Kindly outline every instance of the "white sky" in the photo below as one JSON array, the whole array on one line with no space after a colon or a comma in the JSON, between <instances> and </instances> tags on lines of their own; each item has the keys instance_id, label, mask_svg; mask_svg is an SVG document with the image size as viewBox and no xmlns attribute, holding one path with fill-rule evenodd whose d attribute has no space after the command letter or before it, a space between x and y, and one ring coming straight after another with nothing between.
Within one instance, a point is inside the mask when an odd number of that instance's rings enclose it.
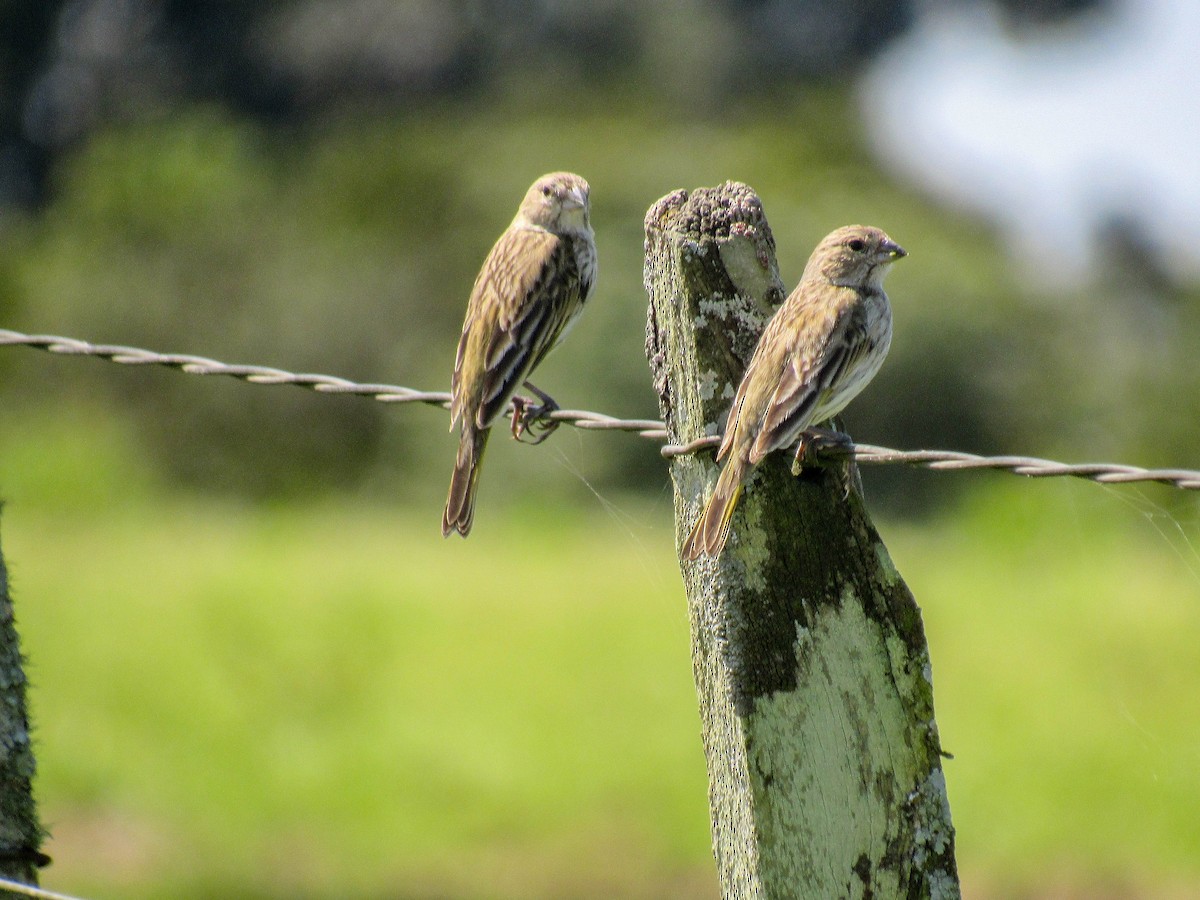
<instances>
[{"instance_id":1,"label":"white sky","mask_svg":"<svg viewBox=\"0 0 1200 900\"><path fill-rule=\"evenodd\" d=\"M1043 277L1056 268L1070 281L1084 274L1094 228L1107 216L1118 212L1135 219L1167 254L1167 264L1180 275L1200 276L1200 3L1195 0L1114 0L1112 12L1068 27L1017 37L1007 32L985 4L969 9L928 4L916 28L883 57L865 79L861 99L875 150L884 164L945 202L966 207L999 222L1011 237L1014 252Z\"/></svg>"}]
</instances>

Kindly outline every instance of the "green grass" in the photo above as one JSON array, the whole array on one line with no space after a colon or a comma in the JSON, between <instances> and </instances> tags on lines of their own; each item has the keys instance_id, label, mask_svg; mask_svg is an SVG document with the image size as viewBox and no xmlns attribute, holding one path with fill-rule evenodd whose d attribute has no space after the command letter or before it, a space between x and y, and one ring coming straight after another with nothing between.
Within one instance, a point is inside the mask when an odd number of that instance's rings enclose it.
<instances>
[{"instance_id":1,"label":"green grass","mask_svg":"<svg viewBox=\"0 0 1200 900\"><path fill-rule=\"evenodd\" d=\"M691 693L686 621L665 540L652 551L620 530L573 527L550 534L492 523L468 544L442 542L434 520L334 507L287 514L165 503L158 509L106 516L29 517L9 509L4 533L33 680L43 809L58 837L53 882L78 880L83 890L137 896L139 880L280 884L327 892L347 881L366 895L410 878L445 879L472 894L493 884L497 866L527 866L530 884L545 876L543 859L554 847L577 857L555 863L565 876L600 877L620 857L645 858L648 875L660 883L704 860L707 845L704 776ZM156 834L155 858L124 872L73 839L77 818Z\"/></svg>"},{"instance_id":2,"label":"green grass","mask_svg":"<svg viewBox=\"0 0 1200 900\"><path fill-rule=\"evenodd\" d=\"M124 504L39 496L12 481L2 531L31 678L39 763L38 794L56 862L44 879L53 887L98 897L466 896L479 897L715 896L706 820L706 787L691 678L686 617L666 506L617 501L611 515L481 512L477 533L468 542L441 540L436 509L394 511L344 502L280 510L148 497ZM884 537L925 612L943 743L956 757L946 765L966 887L974 896L1049 895L1052 887L1159 896L1171 887L1200 885L1200 703L1200 563L1195 505L1167 513L1152 504L1166 493L980 476L982 491L954 516L923 526L885 526Z\"/></svg>"},{"instance_id":3,"label":"green grass","mask_svg":"<svg viewBox=\"0 0 1200 900\"><path fill-rule=\"evenodd\" d=\"M1109 488L1073 482L1006 482L977 497L958 517L932 529L900 531L891 548L898 564L923 606L933 659L938 715L945 747L957 757L946 765L961 857L992 882L1047 885L1077 876L1098 887L1141 885L1146 896L1165 896L1162 884L1200 884L1200 694L1200 505L1159 488Z\"/></svg>"}]
</instances>

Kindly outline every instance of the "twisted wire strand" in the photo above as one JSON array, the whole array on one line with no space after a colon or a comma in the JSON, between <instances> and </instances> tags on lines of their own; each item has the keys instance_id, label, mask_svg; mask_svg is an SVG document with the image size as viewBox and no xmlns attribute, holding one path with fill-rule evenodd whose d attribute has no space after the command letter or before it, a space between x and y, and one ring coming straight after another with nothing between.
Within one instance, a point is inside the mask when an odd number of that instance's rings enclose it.
<instances>
[{"instance_id":1,"label":"twisted wire strand","mask_svg":"<svg viewBox=\"0 0 1200 900\"><path fill-rule=\"evenodd\" d=\"M451 394L443 391L422 391L392 384L360 383L336 376L310 373L296 373L272 367L253 365L235 365L196 355L161 353L131 346L98 344L63 336L28 334L0 328L0 346L25 346L60 355L93 357L128 366L163 366L194 375L225 376L257 384L272 385L292 385L322 393L362 396L385 403L416 403L449 408ZM615 430L633 432L648 438L666 440L667 433L662 422L654 420L622 420L609 415L583 410L556 409L545 414L543 418L591 430Z\"/></svg>"},{"instance_id":2,"label":"twisted wire strand","mask_svg":"<svg viewBox=\"0 0 1200 900\"><path fill-rule=\"evenodd\" d=\"M330 375L291 372L277 368L253 365L231 365L205 357L183 354L166 354L128 346L97 344L62 336L33 335L0 328L0 346L24 346L62 355L96 357L127 366L155 365L177 369L188 374L226 376L258 384L275 385L288 384L322 393L359 395L385 403L416 403L449 408L449 392L416 390L391 384L361 383ZM831 455L851 456L862 465L906 464L937 470L992 469L1030 477L1077 477L1101 483L1157 482L1185 490L1200 490L1200 471L1177 469L1147 469L1128 465L1100 463L1070 464L1024 456L984 456L953 451L931 450L905 451L865 444L855 444L826 451ZM543 415L543 419L584 429L628 432L663 444L670 438L664 422L647 419L622 419L594 411L558 408ZM681 445L665 444L659 452L668 459L719 445L719 437L706 437Z\"/></svg>"},{"instance_id":3,"label":"twisted wire strand","mask_svg":"<svg viewBox=\"0 0 1200 900\"><path fill-rule=\"evenodd\" d=\"M0 889L13 893L42 900L83 900L80 898L55 892L31 885L1 877L0 878Z\"/></svg>"},{"instance_id":4,"label":"twisted wire strand","mask_svg":"<svg viewBox=\"0 0 1200 900\"><path fill-rule=\"evenodd\" d=\"M1156 482L1187 490L1200 490L1200 471L1177 469L1147 469L1128 465L1103 463L1069 464L1032 457L1014 456L997 456L989 457L954 451L901 451L865 444L854 444L853 455L857 462L871 464L910 464L936 470L992 469L1030 477L1053 477L1068 476L1104 483Z\"/></svg>"}]
</instances>

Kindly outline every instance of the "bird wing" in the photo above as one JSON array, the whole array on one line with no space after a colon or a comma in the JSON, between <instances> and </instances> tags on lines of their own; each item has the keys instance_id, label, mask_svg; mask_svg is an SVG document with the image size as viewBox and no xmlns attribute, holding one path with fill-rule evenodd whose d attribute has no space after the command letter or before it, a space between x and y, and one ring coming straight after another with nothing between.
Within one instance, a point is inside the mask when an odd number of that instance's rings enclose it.
<instances>
[{"instance_id":1,"label":"bird wing","mask_svg":"<svg viewBox=\"0 0 1200 900\"><path fill-rule=\"evenodd\" d=\"M719 462L729 454L734 444L735 437L738 433L738 424L741 418L750 382L751 367L749 365L741 380L733 403L728 414L721 443L715 458ZM752 357L751 365L753 365L754 357Z\"/></svg>"},{"instance_id":2,"label":"bird wing","mask_svg":"<svg viewBox=\"0 0 1200 900\"><path fill-rule=\"evenodd\" d=\"M530 228L509 228L496 243L476 279L457 353L452 386L452 420L472 414L479 428L488 427L504 409L512 395L552 347L580 300L579 277L569 242L549 232Z\"/></svg>"},{"instance_id":3,"label":"bird wing","mask_svg":"<svg viewBox=\"0 0 1200 900\"><path fill-rule=\"evenodd\" d=\"M750 462L756 464L771 452L795 443L800 431L814 423L847 374L854 371L869 348L867 321L860 304L836 305L821 327L814 330L798 329L800 340L790 348L789 358L771 398L750 452Z\"/></svg>"},{"instance_id":4,"label":"bird wing","mask_svg":"<svg viewBox=\"0 0 1200 900\"><path fill-rule=\"evenodd\" d=\"M747 447L754 442L762 421L771 406L767 402L772 390L788 372L792 355L789 348L781 342L792 327L797 314L803 310L785 305L770 320L760 336L740 383L726 423L723 439L717 454L718 462L737 448L736 456L743 455Z\"/></svg>"}]
</instances>

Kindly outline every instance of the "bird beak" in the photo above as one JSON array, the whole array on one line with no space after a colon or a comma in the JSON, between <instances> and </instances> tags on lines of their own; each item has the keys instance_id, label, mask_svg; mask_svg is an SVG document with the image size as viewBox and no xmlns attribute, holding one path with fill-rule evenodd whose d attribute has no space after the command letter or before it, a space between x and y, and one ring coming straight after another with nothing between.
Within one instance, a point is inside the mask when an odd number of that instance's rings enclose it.
<instances>
[{"instance_id":1,"label":"bird beak","mask_svg":"<svg viewBox=\"0 0 1200 900\"><path fill-rule=\"evenodd\" d=\"M587 196L581 188L576 187L568 191L564 199L563 205L568 209L583 209L587 207Z\"/></svg>"},{"instance_id":2,"label":"bird beak","mask_svg":"<svg viewBox=\"0 0 1200 900\"><path fill-rule=\"evenodd\" d=\"M880 243L879 252L880 257L887 261L894 261L903 258L909 254L900 245L888 239Z\"/></svg>"}]
</instances>

